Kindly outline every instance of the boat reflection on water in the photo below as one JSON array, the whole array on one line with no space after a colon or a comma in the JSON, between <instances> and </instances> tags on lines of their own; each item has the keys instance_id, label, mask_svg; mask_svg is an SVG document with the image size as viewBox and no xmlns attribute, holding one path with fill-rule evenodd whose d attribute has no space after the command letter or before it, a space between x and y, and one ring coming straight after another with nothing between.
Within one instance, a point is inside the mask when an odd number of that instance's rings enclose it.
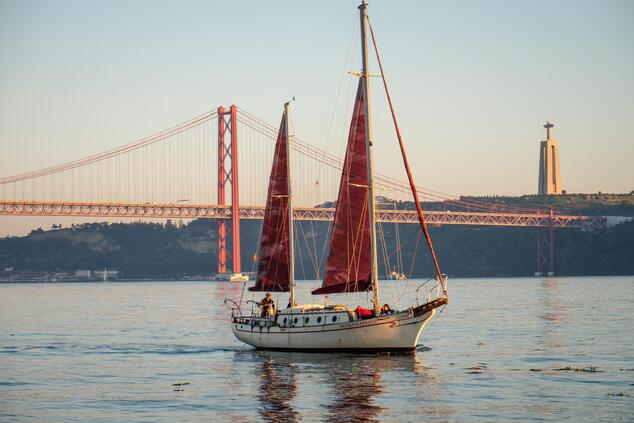
<instances>
[{"instance_id":1,"label":"boat reflection on water","mask_svg":"<svg viewBox=\"0 0 634 423\"><path fill-rule=\"evenodd\" d=\"M331 375L329 379L333 381L334 401L326 407L331 413L330 417L334 421L377 421L384 408L374 402L375 397L383 392L384 388L382 384L382 372L398 367L398 363L393 361L388 357L368 357L368 359L359 359L341 360L347 364L331 368Z\"/></svg>"},{"instance_id":2,"label":"boat reflection on water","mask_svg":"<svg viewBox=\"0 0 634 423\"><path fill-rule=\"evenodd\" d=\"M292 422L299 421L299 414L294 409L291 404L291 400L295 397L297 389L296 378L296 369L294 365L286 360L284 360L284 356L278 353L264 353L260 355L261 360L260 381L258 399L261 403L260 412L261 416L265 421L280 422Z\"/></svg>"},{"instance_id":3,"label":"boat reflection on water","mask_svg":"<svg viewBox=\"0 0 634 423\"><path fill-rule=\"evenodd\" d=\"M547 322L557 323L563 320L565 316L565 302L562 301L560 291L559 280L552 278L547 278L540 284L544 289L540 291L543 295L542 302L544 306L544 311L542 317Z\"/></svg>"},{"instance_id":4,"label":"boat reflection on water","mask_svg":"<svg viewBox=\"0 0 634 423\"><path fill-rule=\"evenodd\" d=\"M540 291L542 294L541 304L543 305L543 311L541 316L543 323L543 334L541 337L544 351L562 353L562 344L560 338L559 330L561 325L565 319L566 309L565 301L562 301L560 289L559 280L554 278L548 278L541 283L543 290Z\"/></svg>"},{"instance_id":5,"label":"boat reflection on water","mask_svg":"<svg viewBox=\"0 0 634 423\"><path fill-rule=\"evenodd\" d=\"M342 354L290 353L269 351L254 351L252 358L259 376L257 398L259 402L259 414L266 421L297 421L316 416L311 412L327 410L327 415L320 416L319 420L334 421L378 421L383 420L384 408L378 398L385 392L398 393L402 386L410 386L412 382L423 386L437 383L436 378L430 376L415 353L396 355L369 355L365 356ZM419 401L424 398L417 396L417 398L402 399L404 408L408 400ZM433 387L426 392L435 391ZM386 376L391 381L385 382Z\"/></svg>"}]
</instances>

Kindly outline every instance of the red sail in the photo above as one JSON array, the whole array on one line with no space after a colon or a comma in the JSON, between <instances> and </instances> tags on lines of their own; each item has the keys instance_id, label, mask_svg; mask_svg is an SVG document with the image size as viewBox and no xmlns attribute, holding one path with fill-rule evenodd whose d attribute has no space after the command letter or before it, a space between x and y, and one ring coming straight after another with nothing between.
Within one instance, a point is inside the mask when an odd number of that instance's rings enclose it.
<instances>
[{"instance_id":1,"label":"red sail","mask_svg":"<svg viewBox=\"0 0 634 423\"><path fill-rule=\"evenodd\" d=\"M270 177L265 212L259 249L259 260L256 286L249 288L249 291L273 291L282 292L289 291L290 284L289 277L290 249L289 224L289 205L288 154L286 140L286 116L284 115L280 126L273 161L273 165Z\"/></svg>"},{"instance_id":2,"label":"red sail","mask_svg":"<svg viewBox=\"0 0 634 423\"><path fill-rule=\"evenodd\" d=\"M344 292L357 292L367 290L371 282L371 247L369 214L368 177L364 95L363 94L363 79L360 79L350 128L345 160L339 190L336 210L330 245L330 250L322 287L312 292L314 295Z\"/></svg>"}]
</instances>

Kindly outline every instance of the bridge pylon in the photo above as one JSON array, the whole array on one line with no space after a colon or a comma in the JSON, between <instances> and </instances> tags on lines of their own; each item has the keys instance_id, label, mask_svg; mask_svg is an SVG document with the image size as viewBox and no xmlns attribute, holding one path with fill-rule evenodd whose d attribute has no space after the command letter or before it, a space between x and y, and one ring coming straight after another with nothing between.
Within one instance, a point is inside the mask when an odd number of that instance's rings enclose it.
<instances>
[{"instance_id":1,"label":"bridge pylon","mask_svg":"<svg viewBox=\"0 0 634 423\"><path fill-rule=\"evenodd\" d=\"M217 195L218 205L226 205L225 190L227 183L231 184L231 228L228 228L226 220L218 220L218 273L223 273L227 271L227 239L231 237L232 255L231 267L234 273L241 273L240 250L239 198L238 164L237 121L237 108L234 104L227 110L223 107L218 107L218 157L217 176L218 180Z\"/></svg>"},{"instance_id":2,"label":"bridge pylon","mask_svg":"<svg viewBox=\"0 0 634 423\"><path fill-rule=\"evenodd\" d=\"M551 209L550 214L550 222L547 228L537 226L536 229L536 252L537 264L535 274L535 276L554 276L554 239L553 212Z\"/></svg>"}]
</instances>

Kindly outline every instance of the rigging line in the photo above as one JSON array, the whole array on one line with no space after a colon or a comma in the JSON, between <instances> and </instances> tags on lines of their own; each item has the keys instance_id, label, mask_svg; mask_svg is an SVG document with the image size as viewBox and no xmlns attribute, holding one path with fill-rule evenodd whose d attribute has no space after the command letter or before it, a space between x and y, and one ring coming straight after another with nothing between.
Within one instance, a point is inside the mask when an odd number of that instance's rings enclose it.
<instances>
[{"instance_id":1,"label":"rigging line","mask_svg":"<svg viewBox=\"0 0 634 423\"><path fill-rule=\"evenodd\" d=\"M359 280L360 269L364 252L358 247L363 245L365 232L364 234L365 225L363 225L365 218L362 218L356 228L356 235L351 231L352 246L353 252L358 251L357 255L353 255L353 261L355 264L354 272L355 276L355 281ZM369 213L368 206L369 208L369 196L367 191L366 191L364 203L361 212L360 216L367 216ZM353 230L352 221L352 213L348 212L349 226ZM348 208L352 207L350 200L349 201ZM373 266L370 263L370 268Z\"/></svg>"},{"instance_id":2,"label":"rigging line","mask_svg":"<svg viewBox=\"0 0 634 423\"><path fill-rule=\"evenodd\" d=\"M389 252L387 253L388 261L388 265L391 258L397 255L397 251L399 249L400 249L400 246L397 246L396 248L397 250L393 251L391 253ZM386 223L380 223L382 225ZM386 249L389 251L389 248ZM386 245L387 247L387 243L386 241ZM379 224L378 222L377 225Z\"/></svg>"},{"instance_id":3,"label":"rigging line","mask_svg":"<svg viewBox=\"0 0 634 423\"><path fill-rule=\"evenodd\" d=\"M191 172L193 163L192 162L191 152L192 142L192 135L190 130L185 133L185 142L183 147L184 151L184 171L186 191L186 196L185 198L191 201L192 197L192 189Z\"/></svg>"},{"instance_id":4,"label":"rigging line","mask_svg":"<svg viewBox=\"0 0 634 423\"><path fill-rule=\"evenodd\" d=\"M411 276L413 271L415 260L416 258L419 245L422 231L420 227L419 228L419 229L416 243L414 251L412 255L411 265L410 266L408 276Z\"/></svg>"},{"instance_id":5,"label":"rigging line","mask_svg":"<svg viewBox=\"0 0 634 423\"><path fill-rule=\"evenodd\" d=\"M166 130L126 145L97 154L51 167L16 175L5 177L0 179L0 184L10 183L16 181L44 176L45 175L60 172L103 160L126 153L131 152L137 149L150 145L203 123L209 116L205 116L198 120L189 122L180 126Z\"/></svg>"},{"instance_id":6,"label":"rigging line","mask_svg":"<svg viewBox=\"0 0 634 423\"><path fill-rule=\"evenodd\" d=\"M344 110L345 111L344 118L344 125L342 125L342 129L341 136L339 142L339 157L343 155L341 153L346 151L347 147L346 136L346 132L351 130L345 125L345 122L350 122L352 115L348 113L354 114L354 110L350 111L350 102L352 90L352 78L348 78L347 93L346 98L346 102ZM341 159L339 159L334 163L342 163L339 167L343 167L343 162L341 162ZM356 51L356 42L354 48L353 46L353 55Z\"/></svg>"},{"instance_id":7,"label":"rigging line","mask_svg":"<svg viewBox=\"0 0 634 423\"><path fill-rule=\"evenodd\" d=\"M397 296L394 295L395 287L393 283L391 286L391 293L394 303L398 306L397 309L401 308L400 307L401 302L405 294L408 292L406 284L401 284L400 294Z\"/></svg>"},{"instance_id":8,"label":"rigging line","mask_svg":"<svg viewBox=\"0 0 634 423\"><path fill-rule=\"evenodd\" d=\"M403 264L401 248L400 235L399 225L396 221L394 225L395 227L395 245L397 253L397 261L398 271L402 273L404 269L403 268ZM393 210L397 210L396 204L396 200L394 198L393 203Z\"/></svg>"},{"instance_id":9,"label":"rigging line","mask_svg":"<svg viewBox=\"0 0 634 423\"><path fill-rule=\"evenodd\" d=\"M333 231L333 221L330 221L327 226L327 230L325 236L324 242L323 242L321 254L319 262L319 269L323 268L324 264L324 259L326 259L326 251L327 247L330 243ZM327 269L324 269L324 276Z\"/></svg>"},{"instance_id":10,"label":"rigging line","mask_svg":"<svg viewBox=\"0 0 634 423\"><path fill-rule=\"evenodd\" d=\"M330 166L334 169L339 171L343 170L342 169L343 164L338 163L334 165L332 161L325 161L323 157L323 155L318 155L312 152L308 154L308 157L315 159L321 162ZM266 136L266 135L261 129L254 126L246 122L242 123L258 132ZM296 150L306 156L307 152L300 150Z\"/></svg>"},{"instance_id":11,"label":"rigging line","mask_svg":"<svg viewBox=\"0 0 634 423\"><path fill-rule=\"evenodd\" d=\"M252 272L256 272L257 271L258 261L260 258L260 251L260 247L262 236L263 224L264 226L264 222L262 219L261 227L256 245L255 246L255 251L253 257L252 268ZM256 282L258 277L256 273Z\"/></svg>"},{"instance_id":12,"label":"rigging line","mask_svg":"<svg viewBox=\"0 0 634 423\"><path fill-rule=\"evenodd\" d=\"M337 163L339 170L343 164L343 160L323 150L321 150L302 140L295 136L293 138L295 142L291 146L292 149L303 154L314 155L318 157L326 157L331 161ZM243 122L271 140L275 142L277 135L277 129L271 125L263 121L257 117L247 112L243 112L245 116L251 123ZM260 129L256 127L260 125Z\"/></svg>"},{"instance_id":13,"label":"rigging line","mask_svg":"<svg viewBox=\"0 0 634 423\"><path fill-rule=\"evenodd\" d=\"M149 166L148 157L148 149L144 149L144 169L143 173L144 177L145 196L146 202L149 198L151 201L151 193L149 196L148 183Z\"/></svg>"},{"instance_id":14,"label":"rigging line","mask_svg":"<svg viewBox=\"0 0 634 423\"><path fill-rule=\"evenodd\" d=\"M275 229L278 229L278 232L276 233L276 237L273 243L278 246L281 242L281 237L283 236L284 228L285 224L284 226L280 228L279 226ZM275 265L275 273L277 274L280 264L277 260L275 263L271 260L269 260L267 264L266 271L266 272L270 271L271 267L273 264ZM284 213L285 212L283 208L282 204L279 204L277 210L278 210L278 214Z\"/></svg>"},{"instance_id":15,"label":"rigging line","mask_svg":"<svg viewBox=\"0 0 634 423\"><path fill-rule=\"evenodd\" d=\"M390 265L389 260L387 248L385 240L385 236L383 226L380 222L377 226L379 230L379 236L383 258L383 264L385 271L385 278L389 278L390 269Z\"/></svg>"},{"instance_id":16,"label":"rigging line","mask_svg":"<svg viewBox=\"0 0 634 423\"><path fill-rule=\"evenodd\" d=\"M297 137L293 137L296 141L297 147L293 146L294 150L314 158L321 162L326 164L338 170L341 170L343 165L343 160L338 157L317 148L302 140ZM254 116L247 116L253 120L249 123L245 122L244 123L266 136L271 140L275 140L275 131L274 127ZM398 191L409 192L408 187L405 183L394 178L388 177L383 175L377 174L377 179L381 181L385 181L384 185L393 185L402 188ZM260 128L256 128L253 124L262 126Z\"/></svg>"},{"instance_id":17,"label":"rigging line","mask_svg":"<svg viewBox=\"0 0 634 423\"><path fill-rule=\"evenodd\" d=\"M198 133L198 169L196 173L198 175L202 175L205 168L204 163L203 146L203 142L205 135L205 127L200 127ZM204 199L203 195L204 191L204 179L199 178L197 183L198 189L197 195L201 204L204 204Z\"/></svg>"},{"instance_id":18,"label":"rigging line","mask_svg":"<svg viewBox=\"0 0 634 423\"><path fill-rule=\"evenodd\" d=\"M339 82L334 106L331 115L330 122L326 138L326 142L323 149L327 150L334 122L335 114L337 110L337 105L338 105L344 78L346 75L345 70L348 66L350 59L351 55L351 51L353 48L353 40L354 40L358 25L357 24L357 18L355 15L353 23L353 29L348 43L347 54L341 74ZM316 179L319 180L321 175L321 168L318 169L318 174Z\"/></svg>"},{"instance_id":19,"label":"rigging line","mask_svg":"<svg viewBox=\"0 0 634 423\"><path fill-rule=\"evenodd\" d=\"M417 192L409 166L403 143L398 126L394 110L389 93L380 58L372 26L369 17L366 17L369 26L378 64L381 74L381 76L390 108L401 151L401 153L407 174L418 213L421 226L427 242L432 257L439 281L442 285L445 296L447 295L447 291L443 276L440 270L439 264L434 251L433 244L429 235L424 216L420 203Z\"/></svg>"},{"instance_id":20,"label":"rigging line","mask_svg":"<svg viewBox=\"0 0 634 423\"><path fill-rule=\"evenodd\" d=\"M304 261L302 256L300 253L300 262L302 271L303 279L304 280L306 280L306 275ZM300 246L299 234L298 231L294 231L294 237L296 241L297 242L293 244ZM300 227L302 226L300 225L299 225ZM291 283L293 282L292 280Z\"/></svg>"},{"instance_id":21,"label":"rigging line","mask_svg":"<svg viewBox=\"0 0 634 423\"><path fill-rule=\"evenodd\" d=\"M320 267L317 260L318 259L317 255L316 240L316 234L314 228L314 221L310 221L311 229L312 241L314 254L315 262L315 279L318 279L320 274Z\"/></svg>"},{"instance_id":22,"label":"rigging line","mask_svg":"<svg viewBox=\"0 0 634 423\"><path fill-rule=\"evenodd\" d=\"M387 240L386 239L384 240L387 262L388 268L387 273L389 276L391 266L390 259L394 257L398 257L398 254L400 250L401 252L401 247L400 243L396 245L395 250L391 252L389 252L389 248L387 244ZM402 268L400 268L396 269L400 272L402 272ZM386 223L381 223L382 226ZM398 261L396 265L395 267L398 266ZM384 231L383 227L381 230Z\"/></svg>"},{"instance_id":23,"label":"rigging line","mask_svg":"<svg viewBox=\"0 0 634 423\"><path fill-rule=\"evenodd\" d=\"M308 243L306 234L302 224L298 222L298 225L302 234L303 239L306 246L308 250L308 254L316 275L316 279L318 276L316 259L317 261L316 253L314 258L312 255L312 251L310 250L310 246ZM300 244L298 239L298 245ZM305 276L304 279L306 279Z\"/></svg>"},{"instance_id":24,"label":"rigging line","mask_svg":"<svg viewBox=\"0 0 634 423\"><path fill-rule=\"evenodd\" d=\"M300 153L323 163L334 168L334 169L341 170L342 163L333 163L333 161L328 161L324 156L323 152L319 152L307 151L301 149L302 146L295 148L295 145L291 145L291 149L296 151ZM243 124L265 136L272 138L269 134L265 133L265 130L262 129L245 121L242 121Z\"/></svg>"},{"instance_id":25,"label":"rigging line","mask_svg":"<svg viewBox=\"0 0 634 423\"><path fill-rule=\"evenodd\" d=\"M522 209L510 207L497 206L484 203L477 203L471 200L457 200L455 195L446 194L424 187L420 190L418 190L419 194L433 199L436 198L450 204L460 207L467 207L479 210L486 210L499 211L505 209L516 212ZM296 145L291 146L294 150L313 158L333 168L340 170L343 164L341 159L326 152L318 149L295 136ZM244 112L245 116L252 121L243 123L252 128L271 140L275 140L275 130L272 126L247 112ZM404 182L392 177L376 174L376 181L385 185L393 185L398 192L406 193L410 193L410 187Z\"/></svg>"}]
</instances>

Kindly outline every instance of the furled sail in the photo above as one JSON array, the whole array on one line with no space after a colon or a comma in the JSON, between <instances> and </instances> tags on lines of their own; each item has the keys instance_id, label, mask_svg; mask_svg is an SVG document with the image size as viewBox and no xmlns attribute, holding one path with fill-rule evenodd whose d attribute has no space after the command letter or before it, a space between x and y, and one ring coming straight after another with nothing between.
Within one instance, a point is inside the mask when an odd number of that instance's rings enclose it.
<instances>
[{"instance_id":1,"label":"furled sail","mask_svg":"<svg viewBox=\"0 0 634 423\"><path fill-rule=\"evenodd\" d=\"M371 238L369 217L368 174L368 169L366 137L365 101L363 91L364 80L360 78L350 129L346 153L339 190L328 258L322 287L312 292L314 295L344 292L357 292L367 290L371 282Z\"/></svg>"},{"instance_id":2,"label":"furled sail","mask_svg":"<svg viewBox=\"0 0 634 423\"><path fill-rule=\"evenodd\" d=\"M259 260L256 285L250 288L249 291L275 291L280 292L289 291L290 287L289 273L290 253L289 218L289 178L286 124L286 115L284 113L277 139L270 178L258 256Z\"/></svg>"}]
</instances>

